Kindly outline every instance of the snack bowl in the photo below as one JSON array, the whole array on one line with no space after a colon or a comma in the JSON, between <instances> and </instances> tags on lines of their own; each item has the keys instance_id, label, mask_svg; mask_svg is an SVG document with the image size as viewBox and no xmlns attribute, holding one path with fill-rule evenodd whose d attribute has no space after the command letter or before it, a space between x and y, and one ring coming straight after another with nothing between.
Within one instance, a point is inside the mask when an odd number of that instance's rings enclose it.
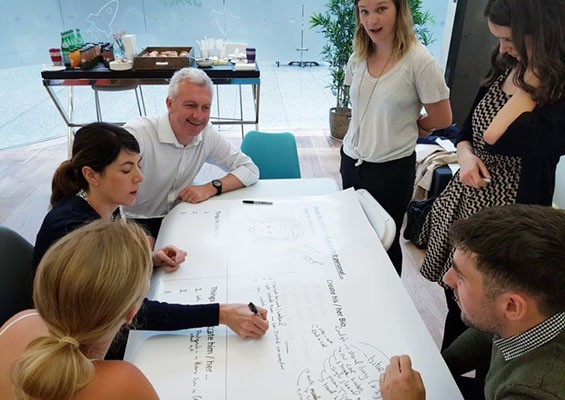
<instances>
[{"instance_id":1,"label":"snack bowl","mask_svg":"<svg viewBox=\"0 0 565 400\"><path fill-rule=\"evenodd\" d=\"M202 68L210 67L214 64L214 60L207 58L197 58L196 61L197 65Z\"/></svg>"},{"instance_id":2,"label":"snack bowl","mask_svg":"<svg viewBox=\"0 0 565 400\"><path fill-rule=\"evenodd\" d=\"M111 70L118 71L128 70L132 69L133 65L133 61L120 59L119 59L112 61L109 63L109 67Z\"/></svg>"}]
</instances>

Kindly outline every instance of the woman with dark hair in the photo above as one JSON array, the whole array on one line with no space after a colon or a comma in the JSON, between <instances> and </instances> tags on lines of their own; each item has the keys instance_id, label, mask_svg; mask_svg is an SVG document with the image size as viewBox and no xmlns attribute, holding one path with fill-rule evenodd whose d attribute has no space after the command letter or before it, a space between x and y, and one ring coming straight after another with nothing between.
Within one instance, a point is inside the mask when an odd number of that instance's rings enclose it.
<instances>
[{"instance_id":1,"label":"woman with dark hair","mask_svg":"<svg viewBox=\"0 0 565 400\"><path fill-rule=\"evenodd\" d=\"M489 0L485 12L489 29L500 43L493 53L491 70L479 92L470 114L463 127L457 145L460 168L442 194L436 199L425 223L420 242L428 248L421 270L423 276L432 281L440 283L445 272L451 267L454 251L449 241L448 230L454 221L467 218L483 208L516 203L551 205L555 186L555 171L561 155L565 154L565 24L565 0ZM442 349L446 348L466 327L461 321L459 308L450 289L446 288L446 297L449 310L445 327Z\"/></svg>"},{"instance_id":2,"label":"woman with dark hair","mask_svg":"<svg viewBox=\"0 0 565 400\"><path fill-rule=\"evenodd\" d=\"M45 218L36 239L33 262L36 268L45 252L53 242L75 228L95 219L112 219L121 218L120 206L134 204L143 177L139 165L140 160L138 143L134 137L121 127L105 123L94 123L85 126L76 133L72 151L72 159L63 162L55 172L52 182L52 192L50 203L52 208ZM167 246L161 250L152 252L154 266L166 266L168 271L176 270L187 254L173 246Z\"/></svg>"},{"instance_id":3,"label":"woman with dark hair","mask_svg":"<svg viewBox=\"0 0 565 400\"><path fill-rule=\"evenodd\" d=\"M105 123L93 123L80 128L75 135L71 159L62 163L55 173L52 184L51 209L45 218L36 239L34 254L34 264L38 265L46 251L54 242L77 228L97 219L113 220L123 218L120 212L120 207L134 204L141 184L144 178L140 168L139 146L135 138L127 131L121 127ZM255 316L248 308L246 304L209 304L187 305L163 303L145 299L136 320L137 329L158 330L174 330L225 324L242 337L261 337L268 328L268 322ZM170 272L175 271L185 260L187 253L170 245L152 252L153 263L155 267L163 266ZM125 349L123 342L116 349L112 349L111 357L121 358ZM266 316L266 310L261 308L262 315Z\"/></svg>"}]
</instances>

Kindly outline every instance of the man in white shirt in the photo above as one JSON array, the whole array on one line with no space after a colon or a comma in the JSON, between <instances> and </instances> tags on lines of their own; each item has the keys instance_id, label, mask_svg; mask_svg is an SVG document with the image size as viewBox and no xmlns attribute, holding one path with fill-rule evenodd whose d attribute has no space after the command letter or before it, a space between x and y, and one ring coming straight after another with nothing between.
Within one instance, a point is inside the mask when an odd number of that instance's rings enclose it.
<instances>
[{"instance_id":1,"label":"man in white shirt","mask_svg":"<svg viewBox=\"0 0 565 400\"><path fill-rule=\"evenodd\" d=\"M156 236L163 216L180 201L198 203L225 192L255 184L259 177L259 170L252 160L239 149L233 147L225 137L221 136L209 121L212 101L213 83L206 73L196 68L183 68L175 73L170 81L168 95L166 101L168 113L159 117L143 117L129 123L124 126L139 142L142 157L141 164L145 179L139 191L137 202L132 206L125 209L126 215L135 219L142 223ZM202 185L194 185L193 180L206 162L216 165L227 173L224 177Z\"/></svg>"}]
</instances>

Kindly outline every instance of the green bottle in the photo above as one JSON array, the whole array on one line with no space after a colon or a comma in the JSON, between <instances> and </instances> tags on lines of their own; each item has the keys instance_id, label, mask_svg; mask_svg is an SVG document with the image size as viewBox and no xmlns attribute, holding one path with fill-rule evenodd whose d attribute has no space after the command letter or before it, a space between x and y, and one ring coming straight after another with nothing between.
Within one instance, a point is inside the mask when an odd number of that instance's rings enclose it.
<instances>
[{"instance_id":1,"label":"green bottle","mask_svg":"<svg viewBox=\"0 0 565 400\"><path fill-rule=\"evenodd\" d=\"M66 31L61 33L61 50L63 62L66 68L70 68L70 60L69 56L70 52L70 47L68 37L68 31Z\"/></svg>"},{"instance_id":2,"label":"green bottle","mask_svg":"<svg viewBox=\"0 0 565 400\"><path fill-rule=\"evenodd\" d=\"M69 46L72 47L78 47L78 44L77 39L74 33L74 30L70 29L72 30L69 30Z\"/></svg>"},{"instance_id":3,"label":"green bottle","mask_svg":"<svg viewBox=\"0 0 565 400\"><path fill-rule=\"evenodd\" d=\"M80 47L84 46L85 42L83 36L82 36L79 28L76 28L76 38L78 43L76 44Z\"/></svg>"}]
</instances>

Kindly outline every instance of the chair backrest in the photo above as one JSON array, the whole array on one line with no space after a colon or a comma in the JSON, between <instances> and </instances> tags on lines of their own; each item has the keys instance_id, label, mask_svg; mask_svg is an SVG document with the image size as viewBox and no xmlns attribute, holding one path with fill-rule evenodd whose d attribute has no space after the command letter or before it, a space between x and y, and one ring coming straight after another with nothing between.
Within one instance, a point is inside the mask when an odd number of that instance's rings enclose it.
<instances>
[{"instance_id":1,"label":"chair backrest","mask_svg":"<svg viewBox=\"0 0 565 400\"><path fill-rule=\"evenodd\" d=\"M294 135L288 132L278 133L270 133L255 131L250 131L245 136L242 142L241 150L251 158L258 167L260 171L260 179L276 179L297 178L301 177L299 161L296 142Z\"/></svg>"},{"instance_id":2,"label":"chair backrest","mask_svg":"<svg viewBox=\"0 0 565 400\"><path fill-rule=\"evenodd\" d=\"M379 238L385 250L389 249L394 239L396 231L396 226L393 219L388 213L368 191L363 189L356 190L357 197L368 219Z\"/></svg>"},{"instance_id":3,"label":"chair backrest","mask_svg":"<svg viewBox=\"0 0 565 400\"><path fill-rule=\"evenodd\" d=\"M32 268L33 247L27 240L11 229L0 225L0 325L17 313L28 308L33 307L32 292L32 279L33 275Z\"/></svg>"}]
</instances>

